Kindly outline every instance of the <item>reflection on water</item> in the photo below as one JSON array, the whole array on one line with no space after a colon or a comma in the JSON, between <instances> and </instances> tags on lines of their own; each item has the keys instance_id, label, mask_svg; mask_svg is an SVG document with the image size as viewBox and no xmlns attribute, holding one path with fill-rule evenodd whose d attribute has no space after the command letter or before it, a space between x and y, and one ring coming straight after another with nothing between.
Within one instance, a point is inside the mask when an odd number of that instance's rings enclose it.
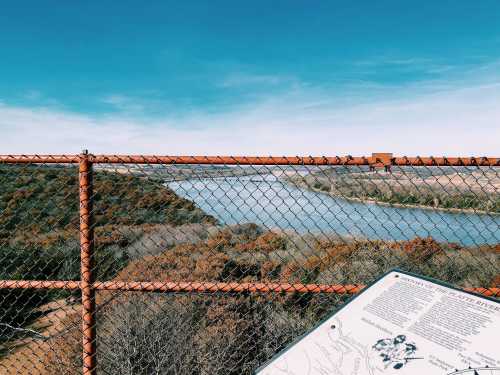
<instances>
[{"instance_id":1,"label":"reflection on water","mask_svg":"<svg viewBox=\"0 0 500 375\"><path fill-rule=\"evenodd\" d=\"M224 224L246 223L251 222L270 228L293 229L299 233L310 232L334 233L344 236L360 236L373 239L400 240L431 236L440 241L456 242L464 245L485 244L495 244L500 242L500 217L483 214L457 213L426 209L393 207L355 202L319 193L304 190L291 186L271 175L264 176L236 177L191 180L169 183L168 186L181 196L193 201L206 212L216 217Z\"/></svg>"}]
</instances>

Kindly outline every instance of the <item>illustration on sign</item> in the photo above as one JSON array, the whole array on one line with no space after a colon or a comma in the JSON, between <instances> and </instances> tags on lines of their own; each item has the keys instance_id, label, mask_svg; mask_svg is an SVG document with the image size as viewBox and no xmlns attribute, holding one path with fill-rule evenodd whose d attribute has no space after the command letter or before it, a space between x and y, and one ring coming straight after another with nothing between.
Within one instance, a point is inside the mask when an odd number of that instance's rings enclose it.
<instances>
[{"instance_id":1,"label":"illustration on sign","mask_svg":"<svg viewBox=\"0 0 500 375\"><path fill-rule=\"evenodd\" d=\"M257 371L257 375L452 375L500 375L500 348L498 344L500 333L500 301L466 292L427 278L395 270L385 275L347 303L340 309Z\"/></svg>"},{"instance_id":2,"label":"illustration on sign","mask_svg":"<svg viewBox=\"0 0 500 375\"><path fill-rule=\"evenodd\" d=\"M407 341L406 336L404 335L399 335L393 338L380 339L372 348L380 353L380 356L385 364L385 367L391 366L395 369L400 369L410 361L416 359L422 359L420 358L413 357L417 350L415 343Z\"/></svg>"}]
</instances>

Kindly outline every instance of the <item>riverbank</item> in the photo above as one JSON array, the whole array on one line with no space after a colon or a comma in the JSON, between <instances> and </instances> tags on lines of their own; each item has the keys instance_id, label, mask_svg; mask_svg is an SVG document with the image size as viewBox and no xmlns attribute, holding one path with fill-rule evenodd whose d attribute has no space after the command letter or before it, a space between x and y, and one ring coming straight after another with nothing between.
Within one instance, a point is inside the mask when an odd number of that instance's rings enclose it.
<instances>
[{"instance_id":1,"label":"riverbank","mask_svg":"<svg viewBox=\"0 0 500 375\"><path fill-rule=\"evenodd\" d=\"M450 208L435 206L400 203L395 203L378 200L374 198L363 198L348 196L330 191L326 191L321 188L317 188L308 184L304 181L299 181L293 178L288 177L283 180L298 188L304 189L318 193L325 194L334 198L340 198L352 202L371 204L388 207L409 208L415 208L427 210L448 212L453 213L463 213L476 214L493 215L498 216L500 213L482 210L457 208Z\"/></svg>"}]
</instances>

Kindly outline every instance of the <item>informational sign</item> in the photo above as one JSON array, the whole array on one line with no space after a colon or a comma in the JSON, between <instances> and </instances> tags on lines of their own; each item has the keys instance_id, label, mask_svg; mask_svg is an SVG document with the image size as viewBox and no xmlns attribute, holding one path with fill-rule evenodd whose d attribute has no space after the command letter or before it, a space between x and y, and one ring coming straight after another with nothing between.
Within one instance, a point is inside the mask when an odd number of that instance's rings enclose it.
<instances>
[{"instance_id":1,"label":"informational sign","mask_svg":"<svg viewBox=\"0 0 500 375\"><path fill-rule=\"evenodd\" d=\"M257 371L258 375L463 375L500 375L500 302L462 291L435 281L398 271L392 271L370 286L318 326L282 352Z\"/></svg>"}]
</instances>

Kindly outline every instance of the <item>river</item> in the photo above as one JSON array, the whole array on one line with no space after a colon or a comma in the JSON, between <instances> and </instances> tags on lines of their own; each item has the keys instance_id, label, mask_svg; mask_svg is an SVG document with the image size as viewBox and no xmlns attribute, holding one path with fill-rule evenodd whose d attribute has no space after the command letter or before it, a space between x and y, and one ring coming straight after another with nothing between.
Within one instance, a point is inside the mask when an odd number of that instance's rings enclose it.
<instances>
[{"instance_id":1,"label":"river","mask_svg":"<svg viewBox=\"0 0 500 375\"><path fill-rule=\"evenodd\" d=\"M195 202L201 209L219 219L222 224L255 223L268 228L292 229L300 233L333 233L343 236L354 236L372 239L395 240L407 240L417 237L426 237L430 236L439 241L453 242L465 245L494 244L500 243L500 216L481 214L448 212L440 210L395 207L355 202L321 193L301 189L290 185L272 175L254 175L256 176L197 179L169 183L168 186L179 195Z\"/></svg>"}]
</instances>

